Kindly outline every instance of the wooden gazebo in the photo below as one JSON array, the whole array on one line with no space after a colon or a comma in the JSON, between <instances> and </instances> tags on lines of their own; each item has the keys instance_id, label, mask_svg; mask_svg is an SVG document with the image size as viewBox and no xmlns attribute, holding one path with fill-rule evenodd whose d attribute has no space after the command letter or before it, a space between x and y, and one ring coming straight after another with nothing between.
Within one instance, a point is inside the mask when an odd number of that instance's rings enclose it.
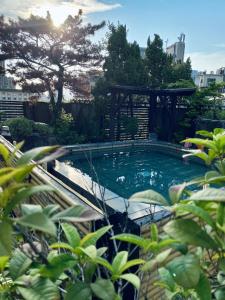
<instances>
[{"instance_id":1,"label":"wooden gazebo","mask_svg":"<svg viewBox=\"0 0 225 300\"><path fill-rule=\"evenodd\" d=\"M118 85L110 87L109 91L111 94L112 98L109 115L110 119L110 123L109 134L111 140L120 140L121 116L121 108L126 105L129 116L134 117L134 102L135 102L135 107L137 110L139 106L145 105L148 109L148 114L147 131L152 133L156 131L157 123L157 108L160 107L163 109L163 117L167 121L168 127L167 141L171 140L176 126L177 120L177 109L180 104L183 97L187 97L193 95L195 92L195 88L187 88L165 89L154 89L147 87L126 86ZM144 101L135 101L134 100L134 95L144 96Z\"/></svg>"}]
</instances>

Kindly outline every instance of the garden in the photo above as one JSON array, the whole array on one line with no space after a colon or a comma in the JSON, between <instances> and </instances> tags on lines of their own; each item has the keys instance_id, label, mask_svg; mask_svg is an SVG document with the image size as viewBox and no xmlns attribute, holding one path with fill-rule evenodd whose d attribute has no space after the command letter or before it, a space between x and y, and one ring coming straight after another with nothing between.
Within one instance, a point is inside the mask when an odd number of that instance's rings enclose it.
<instances>
[{"instance_id":1,"label":"garden","mask_svg":"<svg viewBox=\"0 0 225 300\"><path fill-rule=\"evenodd\" d=\"M153 39L148 38L145 56L141 56L139 44L128 42L126 26L109 24L106 46L93 42L92 36L105 25L104 21L97 25L83 23L81 10L75 17L69 16L60 27L55 27L48 12L46 18L33 15L29 18L7 21L0 16L0 60L12 59L7 68L24 90L40 95L47 92L49 98L48 111L50 118L42 122L23 117L1 121L1 125L9 127L13 146L1 137L0 154L0 299L51 300L93 299L116 300L124 299L225 300L225 295L225 129L217 125L208 131L204 128L196 129L203 119L224 120L222 93L223 84L213 84L204 89L196 89L191 76L191 60L174 63L172 57L164 52L162 39L156 33ZM33 177L40 170L46 175L44 167L65 156L69 145L103 142L111 142L112 147L122 140L133 142L141 137L150 144L159 142L150 138L155 135L163 147L168 140L167 149L174 147L183 153L183 164L193 160L206 167L206 174L170 186L166 195L152 189L136 192L126 201L127 209L134 204L141 207L144 203L151 211L159 207L167 216L160 219L148 219L146 236L137 227L131 228L127 211L120 214L112 213L107 208L111 199L106 199L96 208L83 194L79 196L85 205L74 204L67 207L49 201L47 195L60 199L60 190L52 186L53 175L49 173L45 185ZM90 96L86 88L85 73L101 68L103 71L92 90L91 113L68 111L65 106L66 89L73 93L74 99L81 95ZM147 176L143 170L138 175L138 180ZM58 186L66 184L57 179ZM160 111L164 117L156 118ZM150 294L153 289L157 291L155 295ZM94 200L98 202L97 196L93 195ZM171 129L167 135L166 127ZM131 90L137 93L126 93ZM120 182L125 178L120 176Z\"/></svg>"}]
</instances>

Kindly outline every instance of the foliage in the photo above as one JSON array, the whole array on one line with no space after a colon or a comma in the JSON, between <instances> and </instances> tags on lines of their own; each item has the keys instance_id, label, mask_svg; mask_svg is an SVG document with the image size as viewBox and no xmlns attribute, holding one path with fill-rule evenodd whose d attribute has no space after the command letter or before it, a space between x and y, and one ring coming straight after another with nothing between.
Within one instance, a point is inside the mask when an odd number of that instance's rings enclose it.
<instances>
[{"instance_id":1,"label":"foliage","mask_svg":"<svg viewBox=\"0 0 225 300\"><path fill-rule=\"evenodd\" d=\"M6 123L5 121L5 125L9 126L10 132L14 140L19 141L25 139L31 135L33 130L33 123L31 120L27 119L24 117L16 117L18 118L9 119Z\"/></svg>"},{"instance_id":2,"label":"foliage","mask_svg":"<svg viewBox=\"0 0 225 300\"><path fill-rule=\"evenodd\" d=\"M40 123L34 123L33 126L33 132L35 132L39 134L40 136L45 137L49 137L52 133L52 128L46 124L42 123L44 124Z\"/></svg>"},{"instance_id":3,"label":"foliage","mask_svg":"<svg viewBox=\"0 0 225 300\"><path fill-rule=\"evenodd\" d=\"M210 87L198 90L191 97L184 99L184 104L186 107L186 111L182 120L180 121L178 130L176 132L174 137L176 142L178 142L188 136L193 136L195 132L196 122L197 118L204 117L207 113L215 117L217 116L217 113L221 106L221 98L222 100L221 87L225 84L223 83L221 84L212 84Z\"/></svg>"},{"instance_id":4,"label":"foliage","mask_svg":"<svg viewBox=\"0 0 225 300\"><path fill-rule=\"evenodd\" d=\"M104 26L104 22L97 25L82 22L82 12L81 11L75 16L69 15L61 26L57 27L54 24L49 13L44 17L31 15L28 19L19 18L17 21L12 19L6 20L2 15L0 21L0 40L1 60L10 59L10 63L6 71L14 75L20 85L25 90L39 94L47 91L48 93L53 110L54 121L60 116L62 108L62 103L64 95L64 88L68 89L75 94L82 94L86 95L90 92L85 88L87 79L84 75L86 71L94 71L98 67L102 60L101 53L101 46L92 42L92 36L100 29Z\"/></svg>"},{"instance_id":5,"label":"foliage","mask_svg":"<svg viewBox=\"0 0 225 300\"><path fill-rule=\"evenodd\" d=\"M147 41L147 47L145 53L145 63L149 77L150 84L152 88L160 87L169 81L169 75L172 71L172 57L167 55L164 51L163 48L163 42L159 35L155 34L153 39L151 42L150 37L149 37Z\"/></svg>"},{"instance_id":6,"label":"foliage","mask_svg":"<svg viewBox=\"0 0 225 300\"><path fill-rule=\"evenodd\" d=\"M155 267L159 267L160 280L155 283L166 290L167 299L186 299L207 300L214 299L218 300L224 298L225 282L224 283L225 269L224 253L225 245L225 232L224 228L225 220L225 192L224 188L225 174L225 130L217 127L213 132L203 131L196 132L204 138L197 138L187 139L182 142L191 142L197 146L204 146L204 150L190 150L186 156L194 156L200 158L208 165L212 165L212 170L209 170L202 178L198 178L177 187L172 187L169 192L170 198L168 199L153 191L147 191L138 193L131 197L130 201L137 201L152 204L162 205L172 213L174 218L165 224L163 234L159 235L156 225L152 225L151 230L151 238L149 239L126 234L120 234L113 238L135 244L146 252L151 250L151 258L141 267L145 271L152 271ZM169 256L174 251L180 253L177 257ZM191 250L193 246L197 247L195 251ZM192 185L192 189L188 188Z\"/></svg>"},{"instance_id":7,"label":"foliage","mask_svg":"<svg viewBox=\"0 0 225 300\"><path fill-rule=\"evenodd\" d=\"M140 259L128 260L128 251L118 251L110 264L107 258L107 248L95 246L102 236L109 233L112 226L106 226L85 235L81 235L74 223L91 221L97 215L92 211L80 206L72 206L62 211L58 205L50 204L43 207L37 204L28 204L24 203L31 197L39 193L44 193L42 196L55 191L50 185L32 185L27 179L31 171L41 163L54 159L63 154L63 150L56 147L43 147L30 150L18 158L16 150L21 149L23 143L19 143L11 154L4 145L0 143L0 156L5 165L0 171L0 183L1 187L0 196L0 295L0 299L34 299L38 300L47 299L53 300L60 299L98 299L117 300L122 299L123 289L127 282L131 283L137 290L140 285L140 280L137 275L130 273L129 269L134 266L138 267L145 262ZM15 166L11 166L13 161Z\"/></svg>"},{"instance_id":8,"label":"foliage","mask_svg":"<svg viewBox=\"0 0 225 300\"><path fill-rule=\"evenodd\" d=\"M104 77L107 82L112 85L114 84L135 85L146 85L147 81L147 74L145 71L144 64L141 58L140 52L140 48L136 42L130 43L127 40L127 30L126 26L121 25L115 26L112 23L109 27L109 31L107 45L107 50L108 54L105 59L104 66L103 64Z\"/></svg>"},{"instance_id":9,"label":"foliage","mask_svg":"<svg viewBox=\"0 0 225 300\"><path fill-rule=\"evenodd\" d=\"M220 120L224 121L225 119L225 112L224 110L216 109L214 111L212 110L206 111L203 115L202 117L207 119L214 120Z\"/></svg>"},{"instance_id":10,"label":"foliage","mask_svg":"<svg viewBox=\"0 0 225 300\"><path fill-rule=\"evenodd\" d=\"M61 117L57 119L54 125L54 133L59 144L72 144L81 143L84 141L84 137L80 135L77 134L75 127L74 121L72 115L73 114L66 113L63 109L62 112L60 116Z\"/></svg>"},{"instance_id":11,"label":"foliage","mask_svg":"<svg viewBox=\"0 0 225 300\"><path fill-rule=\"evenodd\" d=\"M138 122L137 118L133 117L128 117L124 116L122 119L122 121L124 128L125 132L131 135L132 139L134 139L134 136L137 134L138 130Z\"/></svg>"}]
</instances>

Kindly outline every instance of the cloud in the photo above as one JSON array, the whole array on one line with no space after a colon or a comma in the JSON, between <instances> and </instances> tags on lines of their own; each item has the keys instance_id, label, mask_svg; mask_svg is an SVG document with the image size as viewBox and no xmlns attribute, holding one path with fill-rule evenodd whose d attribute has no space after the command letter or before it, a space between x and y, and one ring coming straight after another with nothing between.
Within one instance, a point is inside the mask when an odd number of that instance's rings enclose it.
<instances>
[{"instance_id":1,"label":"cloud","mask_svg":"<svg viewBox=\"0 0 225 300\"><path fill-rule=\"evenodd\" d=\"M225 67L225 49L224 51L220 51L208 53L204 52L194 52L186 54L186 58L189 57L191 58L192 66L193 69L196 70L203 71L205 70L209 72L211 71L215 71L214 72L221 67Z\"/></svg>"},{"instance_id":2,"label":"cloud","mask_svg":"<svg viewBox=\"0 0 225 300\"><path fill-rule=\"evenodd\" d=\"M222 43L218 44L213 45L218 48L225 48L225 43Z\"/></svg>"},{"instance_id":3,"label":"cloud","mask_svg":"<svg viewBox=\"0 0 225 300\"><path fill-rule=\"evenodd\" d=\"M84 14L87 14L97 12L101 12L114 9L122 6L118 3L107 3L101 0L1 0L1 14L14 18L18 16L25 17L29 16L30 13L43 15L45 13L46 15L46 10L52 11L65 16L64 19L69 14L76 14L79 9L83 10Z\"/></svg>"}]
</instances>

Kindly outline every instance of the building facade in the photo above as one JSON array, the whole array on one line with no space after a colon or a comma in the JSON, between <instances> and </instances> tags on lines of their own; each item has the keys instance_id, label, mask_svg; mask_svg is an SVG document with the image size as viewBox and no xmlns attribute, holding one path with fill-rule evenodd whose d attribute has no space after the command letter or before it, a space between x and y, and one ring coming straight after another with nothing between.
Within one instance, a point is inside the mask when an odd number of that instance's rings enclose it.
<instances>
[{"instance_id":1,"label":"building facade","mask_svg":"<svg viewBox=\"0 0 225 300\"><path fill-rule=\"evenodd\" d=\"M178 42L175 42L175 43L171 45L166 48L166 52L167 54L172 56L175 63L182 63L184 61L185 47L185 35L182 33L178 38Z\"/></svg>"},{"instance_id":2,"label":"building facade","mask_svg":"<svg viewBox=\"0 0 225 300\"><path fill-rule=\"evenodd\" d=\"M197 74L195 78L195 85L200 88L205 88L210 86L210 85L215 83L218 84L223 82L224 78L222 74L216 74L212 72L209 74L208 74L205 72L201 72Z\"/></svg>"}]
</instances>

